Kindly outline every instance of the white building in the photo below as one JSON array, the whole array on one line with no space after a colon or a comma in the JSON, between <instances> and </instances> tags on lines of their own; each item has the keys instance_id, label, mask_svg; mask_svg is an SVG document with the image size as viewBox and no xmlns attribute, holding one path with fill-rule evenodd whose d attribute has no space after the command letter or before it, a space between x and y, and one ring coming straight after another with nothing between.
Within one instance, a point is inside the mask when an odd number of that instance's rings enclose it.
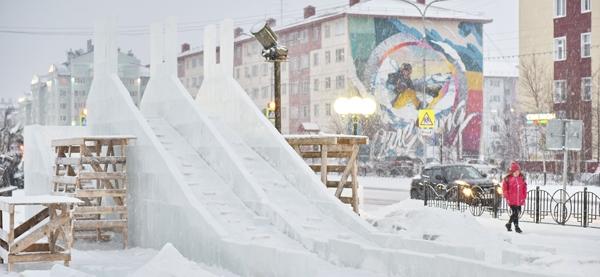
<instances>
[{"instance_id":1,"label":"white building","mask_svg":"<svg viewBox=\"0 0 600 277\"><path fill-rule=\"evenodd\" d=\"M516 65L505 62L488 62L484 63L484 97L482 137L482 153L484 159L502 160L507 149L509 141L507 139L506 133L511 131L508 126L509 122L515 118L514 107L516 99L516 92L518 84L518 69Z\"/></svg>"},{"instance_id":2,"label":"white building","mask_svg":"<svg viewBox=\"0 0 600 277\"><path fill-rule=\"evenodd\" d=\"M67 61L61 64L51 64L47 74L41 75L34 75L31 82L31 113L32 121L27 123L45 125L81 125L80 118L84 113L87 97L93 77L93 46L89 39L86 50L70 50L67 54ZM124 53L119 51L118 61L119 75L123 83L131 94L135 104L139 105L145 87L149 78L148 69L141 64L139 59L130 51Z\"/></svg>"}]
</instances>

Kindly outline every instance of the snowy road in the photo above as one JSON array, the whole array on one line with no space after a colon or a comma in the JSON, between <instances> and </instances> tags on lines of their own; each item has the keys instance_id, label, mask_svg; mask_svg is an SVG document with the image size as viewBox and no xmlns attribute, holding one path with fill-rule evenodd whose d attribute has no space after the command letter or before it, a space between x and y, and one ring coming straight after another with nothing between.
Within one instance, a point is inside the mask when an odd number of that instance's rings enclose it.
<instances>
[{"instance_id":1,"label":"snowy road","mask_svg":"<svg viewBox=\"0 0 600 277\"><path fill-rule=\"evenodd\" d=\"M376 210L384 206L392 205L393 204L409 198L410 183L412 179L408 178L391 178L383 177L366 176L362 177L359 177L359 185L362 190L361 209L368 211Z\"/></svg>"},{"instance_id":2,"label":"snowy road","mask_svg":"<svg viewBox=\"0 0 600 277\"><path fill-rule=\"evenodd\" d=\"M527 222L520 222L524 233L507 232L504 227L505 219L495 219L488 216L475 217L470 214L423 206L421 201L409 199L410 178L385 178L368 176L359 178L359 183L363 190L361 217L376 225L382 231L395 233L417 239L428 239L453 244L477 247L486 253L486 261L495 264L562 276L596 276L600 269L600 229L552 224L538 224ZM561 188L560 186L546 186L540 188L552 193ZM566 187L570 194L583 189L583 187ZM590 187L589 190L595 193L600 193L600 187Z\"/></svg>"}]
</instances>

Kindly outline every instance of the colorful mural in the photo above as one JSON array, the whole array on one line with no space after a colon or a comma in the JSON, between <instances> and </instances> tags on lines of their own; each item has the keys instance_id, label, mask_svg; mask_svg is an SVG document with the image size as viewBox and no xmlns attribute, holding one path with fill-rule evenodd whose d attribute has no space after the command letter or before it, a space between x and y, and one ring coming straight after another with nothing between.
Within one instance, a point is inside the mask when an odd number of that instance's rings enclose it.
<instances>
[{"instance_id":1,"label":"colorful mural","mask_svg":"<svg viewBox=\"0 0 600 277\"><path fill-rule=\"evenodd\" d=\"M423 43L422 22L416 19L403 20L390 18L350 17L349 23L351 51L356 75L354 81L362 94L372 95L379 104L382 127L377 133L371 134L372 156L377 157L396 155L409 155L423 158L427 150L433 156L439 157L439 148L448 151L446 159L455 159L467 156L478 156L480 143L482 107L482 23L450 21L427 21L427 33ZM427 133L420 132L417 126L418 109L434 109L436 116L436 127L433 132ZM425 62L425 78L423 78L423 58ZM443 140L444 147L439 147Z\"/></svg>"}]
</instances>

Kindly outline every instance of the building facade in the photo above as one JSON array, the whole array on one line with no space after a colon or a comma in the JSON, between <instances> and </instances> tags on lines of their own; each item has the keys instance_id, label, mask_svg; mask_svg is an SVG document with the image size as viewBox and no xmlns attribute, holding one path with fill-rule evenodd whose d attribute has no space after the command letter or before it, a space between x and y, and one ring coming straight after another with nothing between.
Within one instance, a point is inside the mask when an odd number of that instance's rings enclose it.
<instances>
[{"instance_id":1,"label":"building facade","mask_svg":"<svg viewBox=\"0 0 600 277\"><path fill-rule=\"evenodd\" d=\"M485 160L503 161L512 158L512 146L507 138L507 133L512 132L510 129L510 122L516 118L515 105L518 82L518 68L510 63L498 62L486 62L484 68L484 92L485 92L483 112L482 143L482 155Z\"/></svg>"},{"instance_id":2,"label":"building facade","mask_svg":"<svg viewBox=\"0 0 600 277\"><path fill-rule=\"evenodd\" d=\"M542 95L545 112L554 112L558 118L582 120L584 125L583 142L583 149L571 158L583 161L596 160L600 158L600 147L598 143L599 134L600 102L600 45L596 42L600 35L600 29L592 26L600 26L600 5L590 0L554 0L550 1L535 0L531 1L520 1L520 25L519 40L521 70L520 77L527 76L541 86ZM519 89L519 102L523 103L521 111L525 113L541 112L532 107L531 88L527 83L522 83ZM532 69L537 69L538 78L532 77Z\"/></svg>"},{"instance_id":3,"label":"building facade","mask_svg":"<svg viewBox=\"0 0 600 277\"><path fill-rule=\"evenodd\" d=\"M377 124L368 128L370 137L381 145L374 156L407 154L422 157L432 144L441 143L438 133L446 133L444 143L455 151L448 154L459 159L464 155L479 155L481 129L483 92L482 38L483 24L490 20L477 16L435 7L429 8L426 33L422 32L421 16L415 8L401 1L387 0L360 1L352 0L347 5L321 13L313 6L304 7L304 19L299 22L281 27L274 25L274 20L268 21L278 35L279 42L289 48L288 61L282 65L282 133L302 133L303 122L315 124L325 133L348 132L348 119L336 115L333 108L336 98L354 96L371 97L378 101ZM256 40L237 29L234 50L234 76L261 110L273 99L272 65L261 57L262 47ZM201 50L190 51L188 45L184 45L178 61L179 77L193 96L198 90L202 64ZM436 132L427 134L418 132L415 124L418 108L432 108L440 118ZM398 80L389 80L400 75L400 67L406 64L412 66L412 72L404 77L411 86L405 95L398 86ZM423 83L422 55L425 51L427 62L427 75ZM427 94L414 92L427 90ZM427 43L421 42L424 35ZM468 115L460 118L459 114Z\"/></svg>"},{"instance_id":4,"label":"building facade","mask_svg":"<svg viewBox=\"0 0 600 277\"><path fill-rule=\"evenodd\" d=\"M31 83L31 124L50 125L82 125L81 119L86 111L85 107L87 98L93 78L93 46L89 40L86 50L67 51L67 61L61 64L54 64L50 66L47 74L33 76ZM132 52L122 53L119 49L118 62L118 73L121 80L129 92L135 104L139 105L144 90L149 78L148 70Z\"/></svg>"}]
</instances>

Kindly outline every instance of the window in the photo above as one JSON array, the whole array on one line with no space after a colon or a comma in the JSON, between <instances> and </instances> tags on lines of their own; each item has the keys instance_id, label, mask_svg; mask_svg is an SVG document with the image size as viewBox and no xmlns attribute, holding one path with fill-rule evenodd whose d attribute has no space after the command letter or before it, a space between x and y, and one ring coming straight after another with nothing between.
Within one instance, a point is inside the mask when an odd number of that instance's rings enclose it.
<instances>
[{"instance_id":1,"label":"window","mask_svg":"<svg viewBox=\"0 0 600 277\"><path fill-rule=\"evenodd\" d=\"M341 49L337 49L336 52L336 62L343 62L344 60L344 50L342 47Z\"/></svg>"},{"instance_id":2,"label":"window","mask_svg":"<svg viewBox=\"0 0 600 277\"><path fill-rule=\"evenodd\" d=\"M581 12L583 13L591 11L591 0L581 0Z\"/></svg>"},{"instance_id":3,"label":"window","mask_svg":"<svg viewBox=\"0 0 600 277\"><path fill-rule=\"evenodd\" d=\"M255 77L257 76L258 72L258 65L253 65L252 68L252 76Z\"/></svg>"},{"instance_id":4,"label":"window","mask_svg":"<svg viewBox=\"0 0 600 277\"><path fill-rule=\"evenodd\" d=\"M191 59L192 63L192 68L195 68L197 65L197 60L194 58Z\"/></svg>"},{"instance_id":5,"label":"window","mask_svg":"<svg viewBox=\"0 0 600 277\"><path fill-rule=\"evenodd\" d=\"M66 103L61 103L60 105L60 109L66 109Z\"/></svg>"},{"instance_id":6,"label":"window","mask_svg":"<svg viewBox=\"0 0 600 277\"><path fill-rule=\"evenodd\" d=\"M261 94L261 98L266 99L264 98L268 98L268 87L263 87L262 90Z\"/></svg>"},{"instance_id":7,"label":"window","mask_svg":"<svg viewBox=\"0 0 600 277\"><path fill-rule=\"evenodd\" d=\"M66 90L60 90L60 96L66 96Z\"/></svg>"},{"instance_id":8,"label":"window","mask_svg":"<svg viewBox=\"0 0 600 277\"><path fill-rule=\"evenodd\" d=\"M344 33L344 22L340 21L341 22L337 22L335 26L335 35L338 36L343 35Z\"/></svg>"},{"instance_id":9,"label":"window","mask_svg":"<svg viewBox=\"0 0 600 277\"><path fill-rule=\"evenodd\" d=\"M319 40L320 36L320 31L318 27L314 27L313 30L313 40Z\"/></svg>"},{"instance_id":10,"label":"window","mask_svg":"<svg viewBox=\"0 0 600 277\"><path fill-rule=\"evenodd\" d=\"M295 83L291 83L289 84L290 94L292 94L292 95L297 93L297 84Z\"/></svg>"},{"instance_id":11,"label":"window","mask_svg":"<svg viewBox=\"0 0 600 277\"><path fill-rule=\"evenodd\" d=\"M236 74L235 72L236 79L239 79L240 77L240 68L236 68L236 72L235 70Z\"/></svg>"},{"instance_id":12,"label":"window","mask_svg":"<svg viewBox=\"0 0 600 277\"><path fill-rule=\"evenodd\" d=\"M325 62L326 64L330 64L331 62L331 55L330 51L325 51Z\"/></svg>"},{"instance_id":13,"label":"window","mask_svg":"<svg viewBox=\"0 0 600 277\"><path fill-rule=\"evenodd\" d=\"M309 54L302 54L300 58L300 68L303 69L310 67L309 66Z\"/></svg>"},{"instance_id":14,"label":"window","mask_svg":"<svg viewBox=\"0 0 600 277\"><path fill-rule=\"evenodd\" d=\"M555 38L554 41L554 47L555 61L564 61L566 58L566 37L562 36L564 37Z\"/></svg>"},{"instance_id":15,"label":"window","mask_svg":"<svg viewBox=\"0 0 600 277\"><path fill-rule=\"evenodd\" d=\"M304 106L303 107L303 117L306 118L309 116L309 107L310 106L306 105Z\"/></svg>"},{"instance_id":16,"label":"window","mask_svg":"<svg viewBox=\"0 0 600 277\"><path fill-rule=\"evenodd\" d=\"M327 116L331 116L331 105L330 103L326 103L325 106L325 112Z\"/></svg>"},{"instance_id":17,"label":"window","mask_svg":"<svg viewBox=\"0 0 600 277\"><path fill-rule=\"evenodd\" d=\"M557 103L565 102L566 100L566 81L564 80L555 80L554 83L554 102Z\"/></svg>"},{"instance_id":18,"label":"window","mask_svg":"<svg viewBox=\"0 0 600 277\"><path fill-rule=\"evenodd\" d=\"M491 127L491 131L495 133L497 133L499 130L499 126L497 125L492 125Z\"/></svg>"},{"instance_id":19,"label":"window","mask_svg":"<svg viewBox=\"0 0 600 277\"><path fill-rule=\"evenodd\" d=\"M319 104L314 104L313 112L315 117L318 117L319 115Z\"/></svg>"},{"instance_id":20,"label":"window","mask_svg":"<svg viewBox=\"0 0 600 277\"><path fill-rule=\"evenodd\" d=\"M587 32L589 33L582 33L581 36L581 57L583 58L587 58L591 56L591 33Z\"/></svg>"},{"instance_id":21,"label":"window","mask_svg":"<svg viewBox=\"0 0 600 277\"><path fill-rule=\"evenodd\" d=\"M343 89L345 86L345 77L342 75L338 75L336 78L336 89Z\"/></svg>"},{"instance_id":22,"label":"window","mask_svg":"<svg viewBox=\"0 0 600 277\"><path fill-rule=\"evenodd\" d=\"M326 77L325 79L325 83L324 88L326 89L330 89L331 87L331 79L330 77Z\"/></svg>"},{"instance_id":23,"label":"window","mask_svg":"<svg viewBox=\"0 0 600 277\"><path fill-rule=\"evenodd\" d=\"M319 56L318 54L320 53L313 53L313 66L318 66L319 62Z\"/></svg>"},{"instance_id":24,"label":"window","mask_svg":"<svg viewBox=\"0 0 600 277\"><path fill-rule=\"evenodd\" d=\"M258 88L253 88L252 93L252 97L253 99L257 99L258 98L259 90Z\"/></svg>"},{"instance_id":25,"label":"window","mask_svg":"<svg viewBox=\"0 0 600 277\"><path fill-rule=\"evenodd\" d=\"M313 84L313 90L315 91L319 91L319 79L314 79Z\"/></svg>"},{"instance_id":26,"label":"window","mask_svg":"<svg viewBox=\"0 0 600 277\"><path fill-rule=\"evenodd\" d=\"M583 101L591 101L592 95L592 81L591 77L586 77L581 79L581 96Z\"/></svg>"},{"instance_id":27,"label":"window","mask_svg":"<svg viewBox=\"0 0 600 277\"><path fill-rule=\"evenodd\" d=\"M554 0L555 8L555 17L562 17L566 16L566 0Z\"/></svg>"},{"instance_id":28,"label":"window","mask_svg":"<svg viewBox=\"0 0 600 277\"><path fill-rule=\"evenodd\" d=\"M324 34L325 38L329 38L331 35L330 30L330 26L328 25L324 25Z\"/></svg>"},{"instance_id":29,"label":"window","mask_svg":"<svg viewBox=\"0 0 600 277\"><path fill-rule=\"evenodd\" d=\"M249 78L250 76L249 68L247 66L245 67L244 68L244 74L246 78Z\"/></svg>"}]
</instances>

